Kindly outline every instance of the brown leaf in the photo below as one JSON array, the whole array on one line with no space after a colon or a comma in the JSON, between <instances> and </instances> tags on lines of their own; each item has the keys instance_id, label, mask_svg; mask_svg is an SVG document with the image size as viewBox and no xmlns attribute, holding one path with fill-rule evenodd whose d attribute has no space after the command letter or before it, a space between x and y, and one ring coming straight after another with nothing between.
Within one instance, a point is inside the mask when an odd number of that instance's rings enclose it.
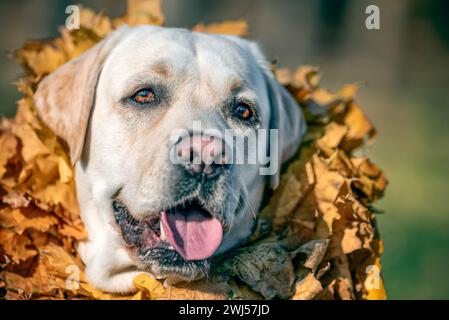
<instances>
[{"instance_id":1,"label":"brown leaf","mask_svg":"<svg viewBox=\"0 0 449 320\"><path fill-rule=\"evenodd\" d=\"M288 252L283 249L277 241L267 240L245 247L232 252L229 256L224 257L223 260L217 263L218 267L215 273L224 277L235 276L237 277L255 291L259 293L267 299L272 299L276 297L285 299L291 296L293 282L295 277L292 263L290 258Z\"/></svg>"},{"instance_id":2,"label":"brown leaf","mask_svg":"<svg viewBox=\"0 0 449 320\"><path fill-rule=\"evenodd\" d=\"M306 277L295 283L295 293L291 299L294 300L310 300L317 296L323 289L320 281L316 279L312 273L309 273Z\"/></svg>"},{"instance_id":3,"label":"brown leaf","mask_svg":"<svg viewBox=\"0 0 449 320\"><path fill-rule=\"evenodd\" d=\"M51 226L55 225L58 221L56 218L37 208L29 207L25 208L20 208L12 209L8 208L0 209L0 226L6 228L13 230L16 233L20 235L27 229L30 228L43 232L45 232L49 230Z\"/></svg>"},{"instance_id":4,"label":"brown leaf","mask_svg":"<svg viewBox=\"0 0 449 320\"><path fill-rule=\"evenodd\" d=\"M322 239L320 240L312 240L308 242L302 246L292 254L292 256L299 255L303 255L306 257L301 265L311 270L312 273L315 273L317 271L318 267L321 263L326 252L329 244L329 239Z\"/></svg>"},{"instance_id":5,"label":"brown leaf","mask_svg":"<svg viewBox=\"0 0 449 320\"><path fill-rule=\"evenodd\" d=\"M32 248L32 244L29 238L24 234L19 235L12 231L7 229L1 228L0 231L0 248L2 248L5 255L7 255L13 262L17 263L31 258L37 255L37 251Z\"/></svg>"}]
</instances>

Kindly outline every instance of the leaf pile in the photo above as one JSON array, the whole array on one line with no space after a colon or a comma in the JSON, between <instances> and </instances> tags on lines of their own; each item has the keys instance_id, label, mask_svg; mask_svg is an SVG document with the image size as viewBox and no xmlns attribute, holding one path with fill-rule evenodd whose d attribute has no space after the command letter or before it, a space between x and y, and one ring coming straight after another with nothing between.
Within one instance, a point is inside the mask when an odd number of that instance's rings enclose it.
<instances>
[{"instance_id":1,"label":"leaf pile","mask_svg":"<svg viewBox=\"0 0 449 320\"><path fill-rule=\"evenodd\" d=\"M27 43L14 55L28 72L17 84L22 94L15 119L4 119L0 126L0 288L6 299L206 299L382 299L386 297L381 278L377 288L371 289L370 270L380 270L381 241L376 228L373 203L383 195L387 182L383 172L365 156L360 156L364 147L375 135L375 130L354 100L358 85L348 85L335 94L319 87L319 73L314 67L302 67L293 73L283 69L273 69L278 79L292 94L303 109L308 123L308 131L298 154L288 165L278 186L259 215L256 233L245 246L215 259L210 279L164 286L161 282L143 274L135 278L137 293L131 296L110 295L93 288L87 281L83 271L84 267L76 251L76 244L87 238L79 214L73 173L68 156L66 144L53 134L37 117L33 103L33 95L40 80L61 65L82 53L123 23L162 25L164 20L159 0L129 0L125 17L112 19L85 8L81 9L81 29L70 31L61 27L61 36L53 40ZM201 32L232 34L242 36L247 33L247 24L243 20L210 25L199 24L192 29ZM73 269L77 272L73 279Z\"/></svg>"}]
</instances>

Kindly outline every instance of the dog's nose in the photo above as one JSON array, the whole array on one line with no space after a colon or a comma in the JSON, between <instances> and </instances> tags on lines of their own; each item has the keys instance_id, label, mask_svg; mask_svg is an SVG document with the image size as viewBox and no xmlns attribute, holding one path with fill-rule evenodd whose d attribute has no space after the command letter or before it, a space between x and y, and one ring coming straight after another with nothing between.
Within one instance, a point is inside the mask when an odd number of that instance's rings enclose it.
<instances>
[{"instance_id":1,"label":"dog's nose","mask_svg":"<svg viewBox=\"0 0 449 320\"><path fill-rule=\"evenodd\" d=\"M218 175L226 165L225 145L222 139L213 136L197 135L192 135L183 138L182 140L175 145L177 155L181 159L180 163L186 171L193 175L203 175L208 178L212 178Z\"/></svg>"}]
</instances>

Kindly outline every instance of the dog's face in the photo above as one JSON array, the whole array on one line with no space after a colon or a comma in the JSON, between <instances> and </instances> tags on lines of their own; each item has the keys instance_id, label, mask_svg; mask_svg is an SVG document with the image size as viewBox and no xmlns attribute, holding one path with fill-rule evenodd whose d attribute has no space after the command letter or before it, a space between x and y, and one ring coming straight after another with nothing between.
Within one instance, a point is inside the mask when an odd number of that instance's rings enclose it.
<instances>
[{"instance_id":1,"label":"dog's face","mask_svg":"<svg viewBox=\"0 0 449 320\"><path fill-rule=\"evenodd\" d=\"M99 287L112 291L127 291L132 285L132 278L139 269L160 277L174 277L186 280L193 280L207 275L212 257L236 247L250 236L268 176L260 175L261 161L235 163L236 149L232 142L250 135L260 129L279 129L278 140L258 139L258 145L248 144L243 150L243 159L257 159L261 145L271 152L270 159L277 167L270 180L275 184L279 173L278 163L290 157L296 150L305 127L298 107L293 100L273 78L262 55L255 44L235 37L195 33L185 30L142 26L135 28L122 28L77 59L65 65L42 81L36 94L36 107L43 120L68 143L76 170L77 192L82 214L89 236L82 253L90 280ZM230 129L237 138L231 142L225 131Z\"/></svg>"}]
</instances>

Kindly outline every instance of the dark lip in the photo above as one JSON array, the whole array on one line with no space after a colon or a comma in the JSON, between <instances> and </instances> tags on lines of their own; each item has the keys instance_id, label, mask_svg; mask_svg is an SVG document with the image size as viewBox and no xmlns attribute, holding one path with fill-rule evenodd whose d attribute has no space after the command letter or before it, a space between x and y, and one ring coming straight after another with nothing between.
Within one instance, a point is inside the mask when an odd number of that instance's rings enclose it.
<instances>
[{"instance_id":1,"label":"dark lip","mask_svg":"<svg viewBox=\"0 0 449 320\"><path fill-rule=\"evenodd\" d=\"M120 198L116 197L112 199L112 207L115 215L121 210L125 210L127 214L131 218L136 221L143 223L159 222L160 216L162 212L174 212L180 209L185 209L192 206L195 206L206 212L211 216L218 219L222 223L222 215L217 213L212 210L206 205L197 197L193 196L183 199L179 200L175 202L171 205L160 209L161 210L154 211L150 213L145 214L145 218L138 218L133 215L129 210L125 203Z\"/></svg>"},{"instance_id":2,"label":"dark lip","mask_svg":"<svg viewBox=\"0 0 449 320\"><path fill-rule=\"evenodd\" d=\"M132 216L124 203L117 199L113 199L112 204L114 213L114 217L116 224L119 228L120 234L126 246L131 249L137 249L144 247L151 247L156 245L163 240L160 239L161 234L160 227L160 216L153 216L150 218L143 220L139 220Z\"/></svg>"}]
</instances>

